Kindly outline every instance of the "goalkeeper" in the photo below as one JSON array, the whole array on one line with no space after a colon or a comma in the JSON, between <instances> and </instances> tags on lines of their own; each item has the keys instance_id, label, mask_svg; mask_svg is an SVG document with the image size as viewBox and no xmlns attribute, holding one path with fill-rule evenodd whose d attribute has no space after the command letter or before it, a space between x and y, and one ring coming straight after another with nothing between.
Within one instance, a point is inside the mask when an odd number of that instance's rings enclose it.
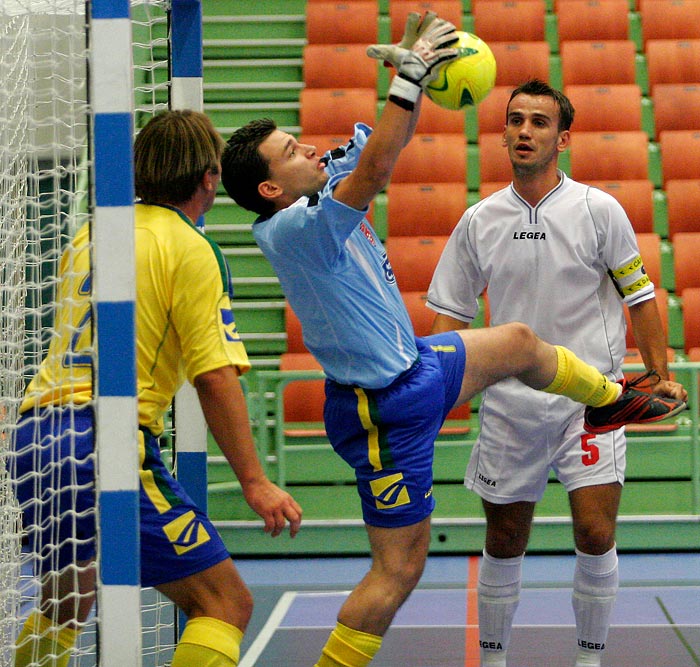
<instances>
[{"instance_id":1,"label":"goalkeeper","mask_svg":"<svg viewBox=\"0 0 700 667\"><path fill-rule=\"evenodd\" d=\"M275 270L288 300L301 321L305 343L327 373L324 419L331 446L355 470L372 556L371 568L339 610L338 622L322 652L317 667L360 667L371 662L397 610L420 580L430 541L430 515L435 505L432 490L432 463L435 438L448 411L496 381L513 376L532 387L566 395L596 407L616 402L622 389L563 348L555 348L535 336L530 328L516 322L489 330L450 332L425 338L416 338L384 248L365 216L372 200L387 184L401 150L412 136L418 116L422 89L434 78L436 67L457 57L455 27L429 13L422 21L410 15L403 41L397 46L371 46L368 55L390 62L397 68L381 118L374 131L359 122L350 143L322 157L268 120L255 120L232 134L222 160L224 188L236 202L260 215L252 227L257 242ZM439 161L439 154L425 157Z\"/></svg>"},{"instance_id":2,"label":"goalkeeper","mask_svg":"<svg viewBox=\"0 0 700 667\"><path fill-rule=\"evenodd\" d=\"M172 111L155 116L140 132L135 144L136 217L135 224L137 289L136 308L138 413L139 417L141 585L154 587L176 603L188 618L172 661L172 667L231 667L238 664L240 642L252 612L252 596L241 579L222 540L206 514L195 505L161 461L158 438L163 431L163 417L185 377L195 386L209 429L239 479L247 503L265 520L265 530L276 537L288 521L292 537L299 529L301 510L294 499L267 479L255 452L245 400L238 377L250 367L231 312L231 287L227 264L218 247L197 231L194 222L212 206L220 179L223 141L205 115L190 111ZM13 473L31 547L37 555L42 585L40 607L29 616L17 641L15 667L37 664L66 667L78 634L93 605L95 596L94 410L92 381L89 229L84 225L63 254L60 272L60 302L49 352L27 390L16 434Z\"/></svg>"}]
</instances>

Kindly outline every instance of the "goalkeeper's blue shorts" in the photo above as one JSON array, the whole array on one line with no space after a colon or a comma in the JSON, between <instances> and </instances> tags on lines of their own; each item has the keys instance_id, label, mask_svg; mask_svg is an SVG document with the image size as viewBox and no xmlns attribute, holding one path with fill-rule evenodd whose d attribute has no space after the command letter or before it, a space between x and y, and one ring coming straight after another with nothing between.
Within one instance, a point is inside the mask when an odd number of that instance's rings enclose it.
<instances>
[{"instance_id":1,"label":"goalkeeper's blue shorts","mask_svg":"<svg viewBox=\"0 0 700 667\"><path fill-rule=\"evenodd\" d=\"M325 426L333 448L355 471L365 524L380 527L401 527L417 523L431 514L435 506L432 490L432 470L435 439L446 417L458 398L463 379L466 359L465 347L458 333L450 332L416 339L419 355L415 363L386 388L373 390L336 383L330 379L326 380Z\"/></svg>"},{"instance_id":2,"label":"goalkeeper's blue shorts","mask_svg":"<svg viewBox=\"0 0 700 667\"><path fill-rule=\"evenodd\" d=\"M72 563L89 560L95 556L95 501L93 413L91 407L50 407L43 408L38 414L31 411L22 415L15 434L15 457L11 457L10 468L17 498L22 507L24 524L30 547L37 556L40 573L59 570ZM194 574L231 557L208 517L194 503L162 462L157 438L145 429L139 429L140 479L140 549L142 586L154 586Z\"/></svg>"}]
</instances>

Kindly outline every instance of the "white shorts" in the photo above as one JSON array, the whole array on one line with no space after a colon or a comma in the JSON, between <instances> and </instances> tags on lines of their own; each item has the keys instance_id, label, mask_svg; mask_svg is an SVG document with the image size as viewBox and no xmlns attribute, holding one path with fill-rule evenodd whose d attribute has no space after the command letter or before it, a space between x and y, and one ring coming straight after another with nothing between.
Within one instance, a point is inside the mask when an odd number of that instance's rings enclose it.
<instances>
[{"instance_id":1,"label":"white shorts","mask_svg":"<svg viewBox=\"0 0 700 667\"><path fill-rule=\"evenodd\" d=\"M601 435L588 434L583 427L584 406L566 398L532 390L516 380L506 380L485 390L480 410L480 432L471 456L465 477L465 485L487 501L497 504L503 504L521 501L538 502L543 497L551 470L569 493L580 487L613 483L624 484L626 443L624 428Z\"/></svg>"}]
</instances>

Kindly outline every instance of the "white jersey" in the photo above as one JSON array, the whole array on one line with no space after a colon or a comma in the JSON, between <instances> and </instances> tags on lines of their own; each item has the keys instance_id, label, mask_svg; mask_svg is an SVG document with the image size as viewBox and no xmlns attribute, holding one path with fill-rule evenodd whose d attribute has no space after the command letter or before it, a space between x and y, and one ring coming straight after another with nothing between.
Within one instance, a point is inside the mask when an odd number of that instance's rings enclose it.
<instances>
[{"instance_id":1,"label":"white jersey","mask_svg":"<svg viewBox=\"0 0 700 667\"><path fill-rule=\"evenodd\" d=\"M533 208L517 194L512 184L469 208L457 225L438 264L428 294L429 308L469 323L478 312L478 296L487 288L491 326L516 321L527 323L546 342L563 345L613 379L621 378L621 366L626 350L623 302L629 305L654 297L654 287L643 269L633 228L621 206L614 198L601 190L575 182L562 173L560 183ZM582 407L570 399L533 390L512 378L487 388L482 396L480 441L498 446L533 444L553 458L571 419L582 414Z\"/></svg>"}]
</instances>

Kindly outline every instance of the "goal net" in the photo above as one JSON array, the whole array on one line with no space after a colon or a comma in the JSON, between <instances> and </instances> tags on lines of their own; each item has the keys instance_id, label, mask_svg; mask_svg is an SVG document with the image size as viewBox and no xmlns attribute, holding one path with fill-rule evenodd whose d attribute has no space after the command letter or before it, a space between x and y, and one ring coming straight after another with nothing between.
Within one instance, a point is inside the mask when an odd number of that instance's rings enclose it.
<instances>
[{"instance_id":1,"label":"goal net","mask_svg":"<svg viewBox=\"0 0 700 667\"><path fill-rule=\"evenodd\" d=\"M40 582L35 575L35 558L27 547L22 518L25 509L17 503L10 474L13 458L12 441L24 392L46 353L53 330L60 288L59 261L74 234L90 217L90 110L88 65L90 45L85 0L0 0L0 231L0 667L12 666L18 635L27 616L37 605ZM167 108L169 95L169 0L131 0L132 52L134 67L134 103L136 126L141 126L154 112ZM175 615L171 604L150 589L142 591L142 665L163 665L170 661L175 640ZM97 645L100 610L93 610L80 635L70 664L82 667L102 664ZM54 523L76 520L56 507L42 514ZM71 377L71 363L80 363L80 358L66 356L66 377ZM53 501L37 498L36 503Z\"/></svg>"}]
</instances>

